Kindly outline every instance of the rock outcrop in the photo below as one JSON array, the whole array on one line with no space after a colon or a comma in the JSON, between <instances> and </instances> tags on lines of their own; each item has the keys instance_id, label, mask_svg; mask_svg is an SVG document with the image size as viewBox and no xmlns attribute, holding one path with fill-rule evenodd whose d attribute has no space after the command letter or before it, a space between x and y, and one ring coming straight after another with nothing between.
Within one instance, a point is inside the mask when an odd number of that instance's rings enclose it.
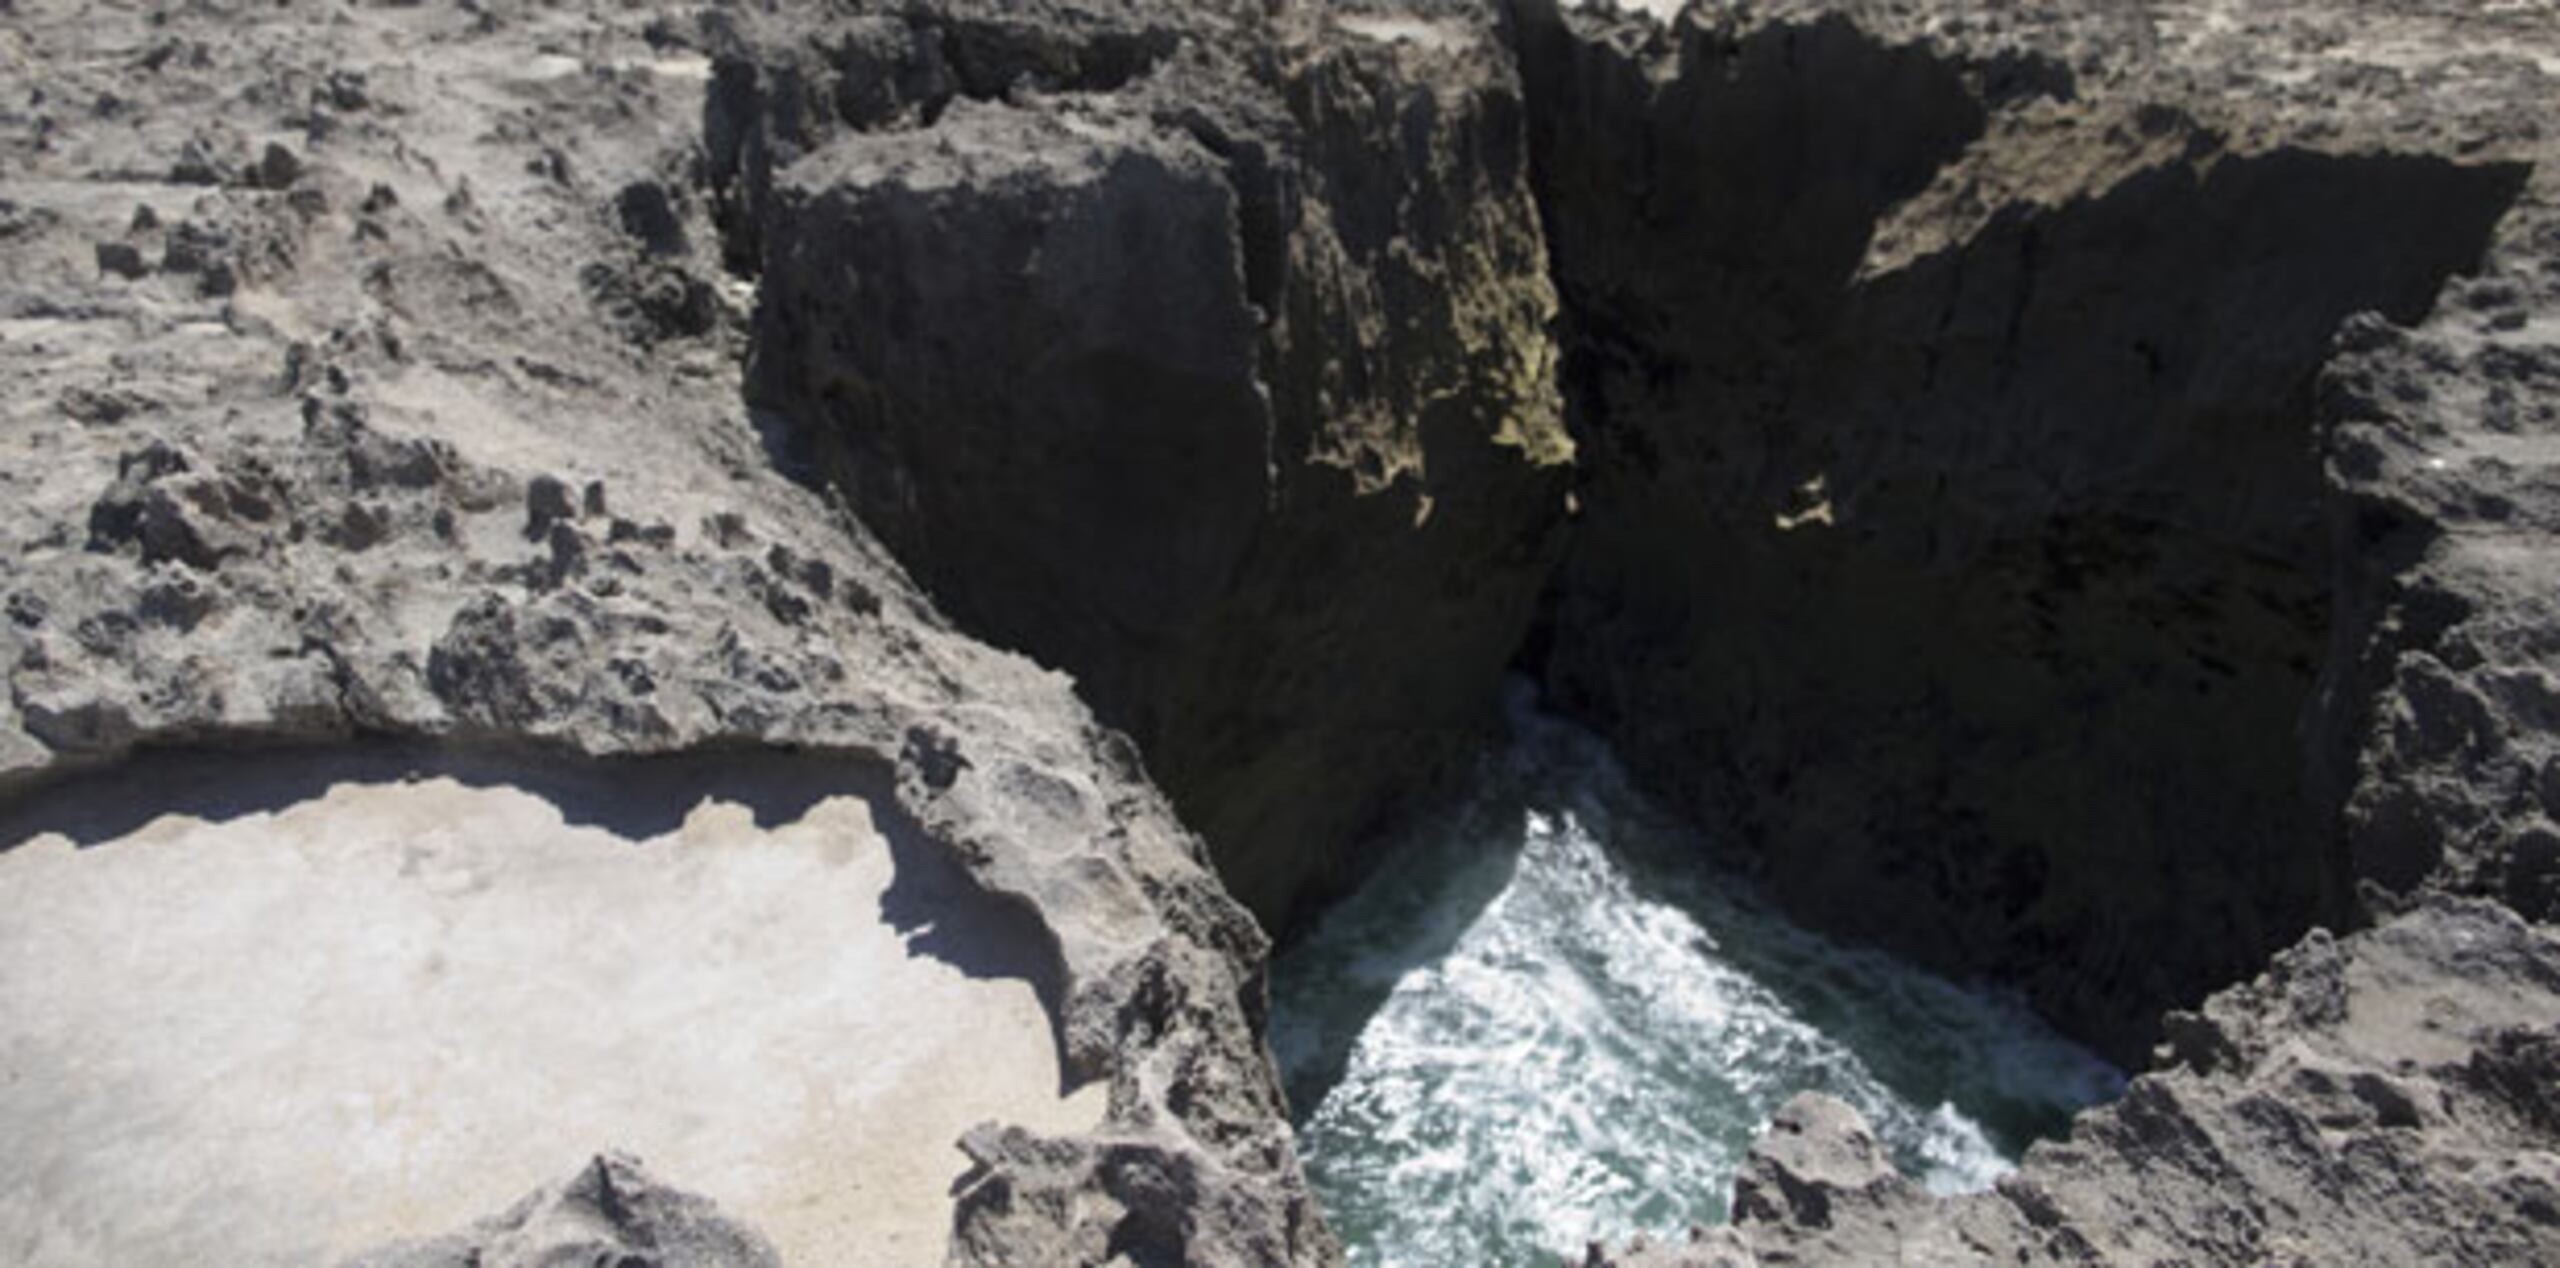
<instances>
[{"instance_id":1,"label":"rock outcrop","mask_svg":"<svg viewBox=\"0 0 2560 1268\"><path fill-rule=\"evenodd\" d=\"M1733 1228L1700 1233L1692 1244L1595 1251L1593 1268L1678 1268L1788 1263L2541 1263L2560 1255L2560 1154L2552 1150L2552 1090L2560 1071L2560 940L2491 902L2438 898L2383 926L2339 940L2320 933L2280 955L2261 977L2218 995L2199 1013L2173 1015L2162 1067L2134 1081L2121 1101L2084 1112L2067 1140L2040 1144L1990 1193L1936 1200L1894 1170L1852 1108L1809 1094L1782 1109L1735 1184Z\"/></svg>"},{"instance_id":2,"label":"rock outcrop","mask_svg":"<svg viewBox=\"0 0 2560 1268\"><path fill-rule=\"evenodd\" d=\"M757 1232L725 1217L709 1200L668 1187L649 1173L639 1160L620 1154L599 1154L573 1178L530 1194L507 1211L454 1234L373 1252L350 1262L345 1268L536 1268L564 1264L646 1264L680 1268L781 1268L782 1260Z\"/></svg>"},{"instance_id":3,"label":"rock outcrop","mask_svg":"<svg viewBox=\"0 0 2560 1268\"><path fill-rule=\"evenodd\" d=\"M2226 626L2209 639L2229 669L2290 680L2254 708L2176 731L2167 760L2239 763L2150 786L2148 804L2200 796L2174 816L2238 805L2210 789L2247 763L2221 746L2255 747L2286 796L2261 802L2270 832L2140 833L2108 867L2179 859L2174 874L2287 859L2250 903L2290 892L2291 919L2260 909L2257 936L2290 942L2304 920L2319 926L2194 1012L2121 1007L2118 1027L2039 990L2044 1006L2124 1049L2159 1026L2153 1069L1986 1195L1938 1200L1867 1164L1864 1127L1825 1105L1791 1107L1736 1183L1736 1224L1683 1245L1595 1253L1594 1263L1921 1262L2540 1262L2560 1253L2560 1156L2543 1110L2556 1006L2548 856L2550 497L2555 270L2546 65L2560 34L2543 18L2456 6L2164 6L2093 42L2117 17L2050 8L2037 26L1897 26L1890 16L1861 13L1862 29L1917 46L1960 49L1988 87L2021 49L2074 72L2070 88L1988 92L1992 122L1946 170L1880 220L1854 287L1874 287L2009 230L2094 217L2143 181L2104 178L2075 197L2002 208L2001 151L2066 184L2106 171L2108 146L2151 137L2193 150L2199 124L2219 139L2169 166L2199 163L2198 193L2233 175L2266 195L2324 168L2367 192L2285 214L2267 247L2223 269L2240 286L2175 323L2229 391L2250 377L2235 366L2290 345L2259 465L2234 467L2216 514L2257 516L2292 498L2283 553L2221 519L2223 544L2251 540L2258 573L2315 600L2288 643L2301 662L2283 674L2227 657L2248 641ZM2389 231L2370 250L2425 255L2430 234L2463 225L2437 267L2459 276L2411 279L2401 301L2322 302L2352 268L2297 281L2301 310L2234 328L2285 276L2288 251L2320 248L2364 216L2423 218L2427 231ZM2153 586L2207 575L2154 545L2136 556L2067 558L2078 591L2127 568ZM1773 506L1770 526L1789 537L1857 528L1862 514L1831 475L1814 503ZM2209 898L2125 954L2169 965L2218 936ZM1921 338L1903 407L1930 405L1953 354ZM2120 461L2072 481L2025 463L2030 498L2141 476ZM2187 640L2217 624L2201 593L2158 613L2157 634ZM2101 929L2151 900L2136 877L2123 875L2088 909ZM2129 277L2087 321L2122 322L2168 279ZM2047 596L2032 605L2048 645L2099 595ZM2031 798L2082 746L2010 762ZM2153 216L2108 241L2153 251L2186 222ZM2022 891L2045 899L2072 886L2059 845ZM2102 145L2039 148L2110 114L2133 110ZM2088 417L2111 418L2125 372L2064 358L2085 381L2120 385ZM2144 790L2106 785L2160 767L2124 756L2084 804ZM2067 728L2110 697L2084 689L2044 716ZM1956 455L1998 471L1997 440L1975 436ZM2381 172L2423 185L2397 201L2363 184ZM2036 291L2067 264L2040 233ZM2210 436L2237 463L2245 411ZM2146 990L2104 973L2082 980L2120 1000ZM1948 850L1922 877L1977 865L1979 855ZM1596 480L1613 458L1589 433L1582 452ZM1963 628L1982 615L1948 606L1928 618ZM1834 461L1855 468L1876 460L1843 442ZM2208 590L2228 598L2248 588L2227 571ZM1906 648L1935 638L1903 626L1886 638ZM2145 358L2145 377L2179 370L2176 357ZM1979 725L1951 737L1975 744L1998 734ZM2206 222L2245 241L2228 211ZM2033 302L2006 331L2032 332Z\"/></svg>"},{"instance_id":4,"label":"rock outcrop","mask_svg":"<svg viewBox=\"0 0 2560 1268\"><path fill-rule=\"evenodd\" d=\"M1109 1083L1099 1132L971 1134L953 1223L956 1263L1324 1264L1339 1260L1294 1155L1263 1038L1265 933L1357 872L1365 833L1494 727L1501 675L1521 663L1818 924L2022 987L2057 1021L2124 1058L2166 1039L2164 1064L1991 1195L1937 1202L1881 1168L1836 1106L1794 1107L1743 1179L1736 1226L1669 1253L1746 1261L2552 1259L2556 971L2549 922L2560 902L2560 218L2549 9L2453 0L1972 6L1816 0L1693 6L1670 18L1538 1L849 0L816 13L714 5L330 9L198 4L146 16L19 0L0 103L0 796L153 749L385 737L539 761L782 747L875 771L894 808L992 902L1018 907L1055 943L1046 983L1072 1077ZM447 1244L501 1258L633 1191L602 1166Z\"/></svg>"}]
</instances>

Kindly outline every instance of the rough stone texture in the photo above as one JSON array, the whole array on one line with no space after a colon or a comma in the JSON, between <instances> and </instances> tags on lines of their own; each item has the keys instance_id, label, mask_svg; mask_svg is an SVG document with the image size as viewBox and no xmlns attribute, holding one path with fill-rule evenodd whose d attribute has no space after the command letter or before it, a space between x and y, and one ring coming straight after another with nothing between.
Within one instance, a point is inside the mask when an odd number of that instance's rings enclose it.
<instances>
[{"instance_id":1,"label":"rough stone texture","mask_svg":"<svg viewBox=\"0 0 2560 1268\"><path fill-rule=\"evenodd\" d=\"M0 796L115 762L139 749L393 737L516 757L793 749L881 771L900 813L990 898L1034 913L1056 944L1048 990L1068 1071L1110 1085L1110 1112L1084 1170L993 1157L978 1182L1065 1212L1054 1240L955 1238L959 1261L1079 1263L1061 1247L1144 1244L1199 1263L1329 1263L1339 1255L1303 1187L1261 1037L1263 933L1225 893L1122 737L1095 724L1065 678L956 634L858 523L772 467L740 380L751 292L723 274L697 147L710 65L689 15L640 7L199 5L149 14L41 0L18 4L0 37L10 87L0 108L0 494ZM1073 1193L1128 1149L1187 1175L1214 1221L1073 1204ZM133 244L144 268L100 267L98 242Z\"/></svg>"},{"instance_id":2,"label":"rough stone texture","mask_svg":"<svg viewBox=\"0 0 2560 1268\"><path fill-rule=\"evenodd\" d=\"M1498 725L1489 690L1522 639L1564 520L1564 439L1547 328L1553 316L1510 59L1479 12L1426 13L1104 5L1070 11L959 3L848 6L823 21L740 22L713 103L714 168L731 189L733 254L764 278L750 396L787 424L788 444L881 535L945 609L972 629L1069 671L1100 715L1136 738L1153 774L1212 846L1229 889L1274 928L1355 873L1363 834Z\"/></svg>"},{"instance_id":3,"label":"rough stone texture","mask_svg":"<svg viewBox=\"0 0 2560 1268\"><path fill-rule=\"evenodd\" d=\"M1642 775L1736 839L1796 914L1956 970L2015 981L2063 1027L2128 1061L2148 1046L2158 1012L2235 978L2312 925L2350 919L2353 881L2306 781L2320 778L2297 738L2325 661L2336 559L2314 439L2313 386L2333 333L2353 313L2417 322L2447 275L2474 267L2528 168L2475 146L2458 160L2400 136L2202 93L2096 19L2105 61L2090 69L2057 31L1920 33L1780 6L1626 27L1529 2L1517 18L1569 346L1566 378L1583 447L1582 515L1554 602L1547 678L1555 700L1608 735Z\"/></svg>"},{"instance_id":4,"label":"rough stone texture","mask_svg":"<svg viewBox=\"0 0 2560 1268\"><path fill-rule=\"evenodd\" d=\"M1655 19L1468 5L939 0L804 10L198 4L147 14L20 0L0 36L0 617L0 795L155 746L391 736L524 756L793 747L888 771L900 809L994 898L1033 911L1057 941L1056 1018L1069 1069L1112 1086L1109 1123L1090 1137L974 1132L950 1252L957 1263L1334 1263L1339 1255L1303 1187L1259 1030L1265 938L1141 768L1152 768L1255 911L1276 920L1351 870L1359 831L1484 727L1523 632L1556 697L1615 737L1635 767L1764 862L1779 896L1823 924L2025 986L2057 1021L2126 1055L2166 1032L2169 1061L1990 1196L1933 1203L1884 1172L1834 1106L1797 1105L1745 1176L1744 1223L1661 1253L1714 1261L2538 1261L2556 1258L2552 912L2560 870L2560 727L2550 594L2560 243L2549 155L2560 24L2546 4L2331 0L2010 6L1772 0ZM941 610L1068 669L1079 684L955 632ZM2262 978L2160 1022L2294 941ZM1569 532L1574 549L1533 632L1530 608Z\"/></svg>"},{"instance_id":5,"label":"rough stone texture","mask_svg":"<svg viewBox=\"0 0 2560 1268\"><path fill-rule=\"evenodd\" d=\"M1792 6L1792 16L1850 11L1883 42L1936 50L1959 68L2044 63L2072 71L2072 89L1984 94L1992 118L1964 153L1883 217L1851 285L1870 288L2023 226L2086 219L2127 194L2121 155L2158 143L2185 154L2209 133L2198 190L2255 169L2262 192L2324 168L2365 185L2375 171L2423 182L2418 208L2440 228L2483 210L2463 182L2499 179L2462 276L2342 310L2318 297L2353 271L2284 283L2306 315L2338 330L2285 348L2222 324L2265 298L2226 293L2187 320L2218 339L2189 349L2207 360L2285 353L2284 440L2223 497L2224 533L2258 513L2292 515L2286 585L2325 604L2308 633L2285 638L2310 665L2259 705L2185 732L2174 762L2254 744L2302 801L2265 806L2294 836L2214 832L2194 844L2236 860L2264 850L2289 858L2293 921L2379 925L2344 937L2314 928L2259 975L2161 1021L2157 1063L2118 1103L2093 1109L1988 1195L1940 1201L1854 1165L1864 1125L1792 1109L1736 1184L1737 1225L1703 1247L1594 1255L1594 1263L2435 1263L2546 1262L2560 1254L2560 1157L2549 1111L2560 960L2548 876L2551 629L2549 440L2559 282L2548 148L2551 71L2560 68L2560 22L2532 5L2162 4L2108 14L2046 6L2033 26L1850 6ZM2252 283L2283 281L2285 250L2345 248L2327 235L2391 204L2370 188L2356 202L2298 207L2245 269ZM1825 524L1804 504L1773 508L1795 531L1855 528L1864 512L1833 475ZM2112 326L2173 277L2105 291ZM2183 641L2214 627L2212 607L2186 603L2163 627ZM2124 950L2148 961L2204 929L2171 913L2178 932ZM2121 876L2098 912L2110 923L2147 896ZM2132 561L2071 560L2083 578L2129 562L2174 580L2157 551ZM2181 222L2146 218L2130 243L2154 250ZM2119 1047L2146 1032L2153 1010L2124 1008ZM2010 166L2083 197L2025 194ZM2075 884L2057 852L2033 893ZM2055 238L2040 237L2039 291L2057 269ZM2424 235L2393 233L2368 247L2426 250ZM2296 936L2269 908L2255 936ZM1612 459L1585 434L1595 481ZM1664 48L1619 27L1603 42ZM1844 448L1833 461L1852 469L1873 459ZM2213 791L2181 776L2175 795Z\"/></svg>"},{"instance_id":6,"label":"rough stone texture","mask_svg":"<svg viewBox=\"0 0 2560 1268\"><path fill-rule=\"evenodd\" d=\"M383 1249L348 1262L344 1268L544 1268L566 1264L646 1265L650 1268L781 1268L782 1260L759 1234L722 1216L708 1200L667 1187L626 1154L602 1154L571 1179L528 1195L510 1210L449 1236Z\"/></svg>"},{"instance_id":7,"label":"rough stone texture","mask_svg":"<svg viewBox=\"0 0 2560 1268\"><path fill-rule=\"evenodd\" d=\"M2560 220L2547 188L2537 187L2534 202L2503 229L2488 270L2451 290L2430 318L2411 329L2363 319L2346 329L2320 383L2332 531L2338 544L2340 621L2314 737L2322 792L2357 878L2374 883L2373 901L2387 911L2413 893L2439 889L2497 897L2538 921L2560 918L2560 678L2560 608L2550 581L2560 512Z\"/></svg>"}]
</instances>

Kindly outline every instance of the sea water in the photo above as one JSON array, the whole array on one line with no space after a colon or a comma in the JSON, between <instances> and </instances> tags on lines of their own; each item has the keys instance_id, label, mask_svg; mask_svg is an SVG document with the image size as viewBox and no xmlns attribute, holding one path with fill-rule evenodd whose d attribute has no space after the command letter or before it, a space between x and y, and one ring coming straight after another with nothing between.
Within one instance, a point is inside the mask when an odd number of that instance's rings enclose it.
<instances>
[{"instance_id":1,"label":"sea water","mask_svg":"<svg viewBox=\"0 0 2560 1268\"><path fill-rule=\"evenodd\" d=\"M1753 897L1746 884L1703 863L1701 842L1636 791L1596 737L1517 705L1512 749L1485 764L1474 796L1397 842L1383 868L1275 962L1273 1042L1295 1108L1301 1153L1329 1218L1358 1266L1547 1264L1590 1240L1669 1235L1724 1220L1733 1175L1774 1110L1796 1092L1825 1091L1859 1108L1904 1171L1940 1193L1986 1188L2032 1140L2061 1132L2074 1109L2121 1092L2122 1075L2001 994L1967 987L1794 927Z\"/></svg>"}]
</instances>

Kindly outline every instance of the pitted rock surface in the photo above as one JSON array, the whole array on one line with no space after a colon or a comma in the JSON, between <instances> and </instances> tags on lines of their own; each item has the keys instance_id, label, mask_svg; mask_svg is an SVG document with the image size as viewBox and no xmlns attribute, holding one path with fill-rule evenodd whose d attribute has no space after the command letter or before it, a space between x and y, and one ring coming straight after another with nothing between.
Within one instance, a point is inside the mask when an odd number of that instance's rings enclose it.
<instances>
[{"instance_id":1,"label":"pitted rock surface","mask_svg":"<svg viewBox=\"0 0 2560 1268\"><path fill-rule=\"evenodd\" d=\"M0 627L0 790L25 791L155 748L288 746L355 738L419 741L516 760L767 749L822 755L884 775L900 812L988 896L1036 915L1056 949L1047 984L1070 1077L1110 1084L1109 1142L1137 1142L1239 1213L1223 1225L1150 1232L1199 1262L1328 1263L1337 1255L1301 1181L1259 1026L1265 936L1224 891L1123 738L1095 723L1065 678L955 632L858 521L775 469L741 386L753 290L726 273L699 164L711 62L691 11L497 5L303 9L214 5L160 14L21 4L0 41L13 84L0 151L0 375L6 375ZM995 1159L982 1179L1033 1200L1089 1176ZM1044 1243L954 1239L955 1256L1063 1263ZM1128 1215L1072 1217L1081 1240L1104 1246Z\"/></svg>"}]
</instances>

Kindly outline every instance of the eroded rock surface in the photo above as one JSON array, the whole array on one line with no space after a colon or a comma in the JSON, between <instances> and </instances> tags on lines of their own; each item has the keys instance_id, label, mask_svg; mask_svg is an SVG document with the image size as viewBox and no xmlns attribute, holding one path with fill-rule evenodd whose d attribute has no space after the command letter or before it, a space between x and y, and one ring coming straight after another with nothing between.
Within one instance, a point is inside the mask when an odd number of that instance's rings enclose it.
<instances>
[{"instance_id":1,"label":"eroded rock surface","mask_svg":"<svg viewBox=\"0 0 2560 1268\"><path fill-rule=\"evenodd\" d=\"M46 2L18 5L0 38L8 76L0 190L0 419L0 603L0 786L13 795L163 745L228 747L390 737L519 760L781 748L874 771L884 800L992 900L1038 920L1067 1076L1110 1089L1099 1140L1173 1159L1265 1225L1176 1228L1177 1255L1205 1261L1329 1263L1335 1253L1291 1157L1280 1093L1257 1034L1265 937L1210 873L1199 844L1145 779L1127 741L1095 723L1064 677L956 634L860 526L773 468L740 387L750 294L724 272L697 151L711 66L690 11L542 6L203 6L150 14ZM1064 1210L1085 1174L998 1160L979 1179ZM1041 1242L954 1241L961 1258L1072 1263ZM1086 1243L1108 1244L1128 1217L1093 1206L1066 1219Z\"/></svg>"},{"instance_id":2,"label":"eroded rock surface","mask_svg":"<svg viewBox=\"0 0 2560 1268\"><path fill-rule=\"evenodd\" d=\"M2217 996L2202 1013L2173 1017L2171 1054L2115 1103L2084 1112L2067 1140L2040 1144L1992 1193L1933 1200L1884 1161L1854 1109L1807 1095L1783 1109L1736 1183L1734 1228L1701 1234L1696 1244L1595 1252L1594 1268L1779 1263L2533 1263L2560 1255L2560 1155L2552 1150L2549 1089L2560 1044L2560 940L2491 902L2439 898L2381 927L2340 940L2319 934L2279 956L2265 975Z\"/></svg>"},{"instance_id":3,"label":"eroded rock surface","mask_svg":"<svg viewBox=\"0 0 2560 1268\"><path fill-rule=\"evenodd\" d=\"M212 1252L243 1268L329 1263L384 1241L466 1223L574 1163L593 1140L610 1140L717 1199L794 1263L934 1261L950 1233L948 1187L969 1165L957 1142L989 1118L1070 1134L1100 1123L1104 1088L1066 1095L1054 1033L1034 981L1049 957L1036 921L992 907L902 823L856 766L783 757L617 762L527 780L496 761L444 770L432 751L353 748L251 759L144 757L124 773L52 789L1 820L0 1007L11 1023L0 1035L0 1131L19 1143L0 1160L0 1228L23 1266L183 1262ZM161 802L116 813L100 804L139 784Z\"/></svg>"},{"instance_id":4,"label":"eroded rock surface","mask_svg":"<svg viewBox=\"0 0 2560 1268\"><path fill-rule=\"evenodd\" d=\"M1568 18L1545 28L1577 57L1657 67L1649 101L1678 103L1678 58L1740 58L1772 38L1811 58L1849 38L1834 10L1886 48L1932 49L1984 111L1959 153L1879 219L1835 300L1871 317L1892 286L1939 269L1937 324L1852 349L1900 393L1884 411L1781 371L1712 393L1773 391L1783 428L1666 436L1642 423L1688 380L1662 366L1647 380L1608 359L1643 338L1609 330L1584 384L1625 443L1583 436L1593 481L1704 467L1757 485L1766 550L1790 569L1698 599L1810 615L1867 612L1866 642L1727 681L1725 703L1752 718L1749 739L1707 741L1760 764L1741 799L1782 796L1836 833L1765 854L1780 888L1864 887L1881 871L2051 968L2004 968L2058 1018L2123 1049L2164 1033L2153 1070L1985 1196L1932 1201L1901 1178L1852 1167L1865 1128L1817 1105L1789 1111L1737 1183L1735 1228L1594 1262L2538 1262L2554 1255L2554 1144L2531 1086L2555 1017L2544 770L2550 735L2548 388L2555 277L2547 84L2560 36L2548 15L2450 5L2200 4L1958 22L1829 6L1786 7L1681 32ZM1556 637L1567 690L1635 736L1679 720ZM2045 558L2013 574L1974 514L2130 496L2097 522L2068 515L2029 535ZM2209 225L2207 255L2266 239L2196 276L2162 262L2069 298L2050 289L2094 257L2144 258ZM1944 962L2000 965L1983 934L1913 932L1931 917L1872 898L1850 920ZM2159 708L2184 717L2159 752L2105 757L2116 736L2071 737L2082 727L2135 727ZM2266 945L2310 933L2193 1014L2125 1002L2177 1002ZM1872 815L1902 818L1953 810L1955 830L1909 852L1883 848ZM1836 713L1749 711L1803 692L1836 705L1879 689L1846 713L1879 726L1818 744ZM1917 541L1893 529L1915 473L1942 500ZM2047 320L2106 335L2003 362ZM1950 758L2032 734L2044 738L1968 775ZM2174 198L2062 252L2126 201ZM1928 648L1956 630L1977 652L1956 676ZM1563 216L1550 221L1568 313L1577 310ZM1965 405L1931 436L1911 432L1952 389ZM2012 451L2013 438L2095 426L2075 443ZM2364 259L2288 277L2294 250ZM2042 367L2065 372L2064 394L2036 404L2031 384ZM1934 590L1939 600L1884 621L1875 607ZM1968 297L1984 286L2015 301L1998 321ZM1858 666L1879 642L1900 664L1871 679ZM1985 662L2008 669L1986 692L1965 686ZM2054 814L2116 817L2056 834ZM1896 561L1876 575L1846 570L1863 553ZM2016 787L1950 795L1985 775ZM1897 742L1918 734L1941 746L1914 757ZM1824 432L1844 420L1881 446ZM2058 937L2034 926L2077 910ZM1900 691L1919 713L1881 710ZM2113 837L2106 860L2074 854Z\"/></svg>"}]
</instances>

